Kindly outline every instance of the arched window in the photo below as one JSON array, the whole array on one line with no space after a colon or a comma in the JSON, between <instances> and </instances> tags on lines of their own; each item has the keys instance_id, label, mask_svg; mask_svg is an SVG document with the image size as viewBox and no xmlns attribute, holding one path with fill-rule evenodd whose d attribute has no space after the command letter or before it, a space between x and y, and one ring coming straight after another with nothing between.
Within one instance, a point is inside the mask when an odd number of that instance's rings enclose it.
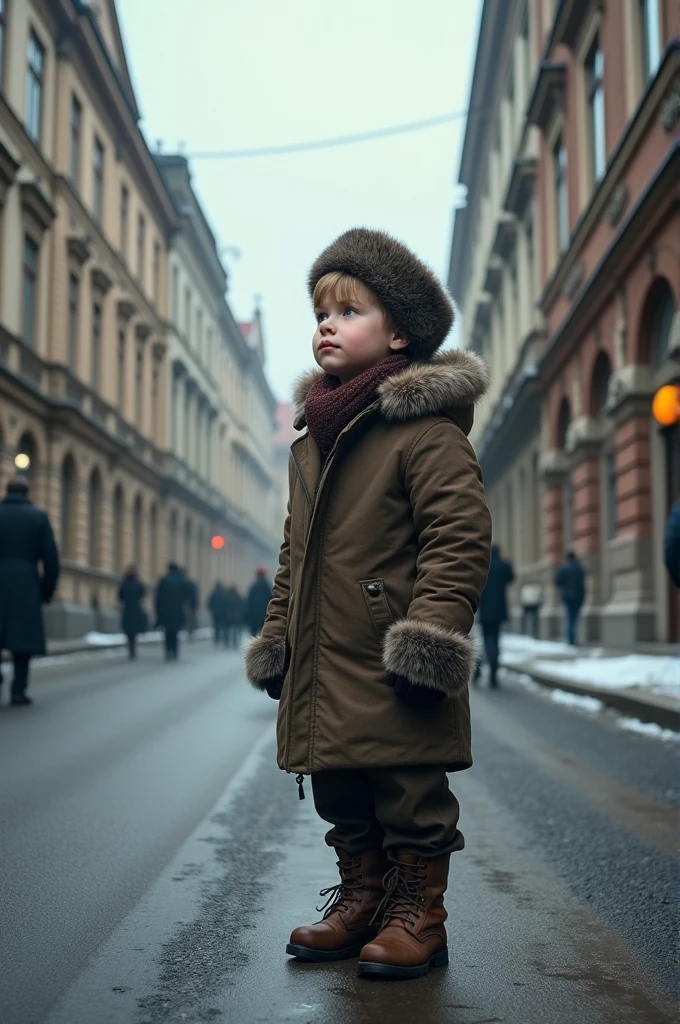
<instances>
[{"instance_id":1,"label":"arched window","mask_svg":"<svg viewBox=\"0 0 680 1024\"><path fill-rule=\"evenodd\" d=\"M143 540L143 512L141 495L138 494L134 501L133 512L133 562L139 576L142 577L144 574L142 570Z\"/></svg>"},{"instance_id":2,"label":"arched window","mask_svg":"<svg viewBox=\"0 0 680 1024\"><path fill-rule=\"evenodd\" d=\"M173 510L170 517L170 560L177 562L179 557L178 550L178 521L177 512Z\"/></svg>"},{"instance_id":3,"label":"arched window","mask_svg":"<svg viewBox=\"0 0 680 1024\"><path fill-rule=\"evenodd\" d=\"M652 367L656 370L660 369L667 361L675 309L673 295L668 282L664 279L660 279L654 289L654 302L650 322L650 349Z\"/></svg>"},{"instance_id":4,"label":"arched window","mask_svg":"<svg viewBox=\"0 0 680 1024\"><path fill-rule=\"evenodd\" d=\"M115 487L113 502L113 570L121 576L124 568L123 531L125 512L124 493L120 483Z\"/></svg>"},{"instance_id":5,"label":"arched window","mask_svg":"<svg viewBox=\"0 0 680 1024\"><path fill-rule=\"evenodd\" d=\"M152 581L157 579L159 574L158 569L158 552L159 548L158 525L158 509L156 504L154 503L151 508L149 521L150 525L149 552L149 566L150 578Z\"/></svg>"},{"instance_id":6,"label":"arched window","mask_svg":"<svg viewBox=\"0 0 680 1024\"><path fill-rule=\"evenodd\" d=\"M184 565L187 575L191 575L192 561L192 530L191 521L187 519L185 526L184 549Z\"/></svg>"},{"instance_id":7,"label":"arched window","mask_svg":"<svg viewBox=\"0 0 680 1024\"><path fill-rule=\"evenodd\" d=\"M591 383L590 408L591 415L600 419L605 418L608 392L611 375L611 364L608 355L602 350L598 355L594 365Z\"/></svg>"},{"instance_id":8,"label":"arched window","mask_svg":"<svg viewBox=\"0 0 680 1024\"><path fill-rule=\"evenodd\" d=\"M73 539L74 535L76 471L74 458L69 454L63 459L61 475L61 506L60 539L62 555L67 558L73 558Z\"/></svg>"},{"instance_id":9,"label":"arched window","mask_svg":"<svg viewBox=\"0 0 680 1024\"><path fill-rule=\"evenodd\" d=\"M89 528L88 539L88 560L91 567L101 568L101 546L102 490L101 477L98 469L94 469L90 476L88 492L88 524Z\"/></svg>"},{"instance_id":10,"label":"arched window","mask_svg":"<svg viewBox=\"0 0 680 1024\"><path fill-rule=\"evenodd\" d=\"M566 448L567 433L571 419L570 405L568 399L564 397L561 403L558 416L557 435L557 448L561 451Z\"/></svg>"}]
</instances>

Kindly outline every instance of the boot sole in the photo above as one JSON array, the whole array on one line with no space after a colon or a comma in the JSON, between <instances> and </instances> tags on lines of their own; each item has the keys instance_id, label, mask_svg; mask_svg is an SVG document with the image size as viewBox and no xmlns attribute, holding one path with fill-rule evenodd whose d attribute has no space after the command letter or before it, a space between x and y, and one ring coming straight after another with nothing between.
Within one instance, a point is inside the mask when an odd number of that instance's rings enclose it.
<instances>
[{"instance_id":1,"label":"boot sole","mask_svg":"<svg viewBox=\"0 0 680 1024\"><path fill-rule=\"evenodd\" d=\"M430 968L447 966L449 962L448 950L446 947L431 956L426 963L415 967L406 967L370 962L360 962L357 969L358 977L378 978L397 980L404 980L413 979L424 976L429 972Z\"/></svg>"},{"instance_id":2,"label":"boot sole","mask_svg":"<svg viewBox=\"0 0 680 1024\"><path fill-rule=\"evenodd\" d=\"M320 950L289 943L286 947L286 953L299 959L312 962L326 962L343 960L355 957L359 955L365 943L358 944L338 950L328 951Z\"/></svg>"}]
</instances>

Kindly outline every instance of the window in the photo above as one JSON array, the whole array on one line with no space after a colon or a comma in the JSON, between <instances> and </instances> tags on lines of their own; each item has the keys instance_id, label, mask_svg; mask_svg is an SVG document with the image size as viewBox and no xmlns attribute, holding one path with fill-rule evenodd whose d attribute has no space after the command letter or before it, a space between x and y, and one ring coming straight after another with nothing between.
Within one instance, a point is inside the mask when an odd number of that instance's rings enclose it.
<instances>
[{"instance_id":1,"label":"window","mask_svg":"<svg viewBox=\"0 0 680 1024\"><path fill-rule=\"evenodd\" d=\"M640 9L643 74L645 83L655 74L660 62L660 37L659 4L658 0L639 0Z\"/></svg>"},{"instance_id":2,"label":"window","mask_svg":"<svg viewBox=\"0 0 680 1024\"><path fill-rule=\"evenodd\" d=\"M120 252L124 259L127 257L128 238L129 212L129 189L122 184L120 196Z\"/></svg>"},{"instance_id":3,"label":"window","mask_svg":"<svg viewBox=\"0 0 680 1024\"><path fill-rule=\"evenodd\" d=\"M178 267L174 266L172 272L172 313L174 325L177 325L179 320L179 271Z\"/></svg>"},{"instance_id":4,"label":"window","mask_svg":"<svg viewBox=\"0 0 680 1024\"><path fill-rule=\"evenodd\" d=\"M101 548L100 543L101 531L102 493L101 476L96 468L91 474L88 491L88 523L89 527L88 542L88 554L89 564L93 567L99 567L99 563Z\"/></svg>"},{"instance_id":5,"label":"window","mask_svg":"<svg viewBox=\"0 0 680 1024\"><path fill-rule=\"evenodd\" d=\"M93 153L93 216L96 223L101 224L103 211L104 162L104 149L103 145L99 139L95 137Z\"/></svg>"},{"instance_id":6,"label":"window","mask_svg":"<svg viewBox=\"0 0 680 1024\"><path fill-rule=\"evenodd\" d=\"M92 309L92 356L91 379L93 388L98 392L101 385L101 343L102 321L102 305L98 302L94 302Z\"/></svg>"},{"instance_id":7,"label":"window","mask_svg":"<svg viewBox=\"0 0 680 1024\"><path fill-rule=\"evenodd\" d=\"M559 137L553 148L554 179L558 252L562 253L567 249L569 241L568 183L567 178L567 151L563 143L562 137Z\"/></svg>"},{"instance_id":8,"label":"window","mask_svg":"<svg viewBox=\"0 0 680 1024\"><path fill-rule=\"evenodd\" d=\"M117 361L117 372L116 393L117 407L122 413L124 401L125 373L125 360L126 338L125 328L121 325L118 332Z\"/></svg>"},{"instance_id":9,"label":"window","mask_svg":"<svg viewBox=\"0 0 680 1024\"><path fill-rule=\"evenodd\" d=\"M68 558L72 556L71 545L74 534L74 528L75 470L75 464L71 455L67 455L62 463L61 488L61 512L60 535L62 555Z\"/></svg>"},{"instance_id":10,"label":"window","mask_svg":"<svg viewBox=\"0 0 680 1024\"><path fill-rule=\"evenodd\" d=\"M7 0L0 0L0 90L2 90L4 81L4 65L5 43L6 30L7 10Z\"/></svg>"},{"instance_id":11,"label":"window","mask_svg":"<svg viewBox=\"0 0 680 1024\"><path fill-rule=\"evenodd\" d=\"M605 108L604 85L604 55L600 46L599 37L596 37L586 60L585 67L588 110L590 130L591 168L593 182L597 182L604 176L606 165Z\"/></svg>"},{"instance_id":12,"label":"window","mask_svg":"<svg viewBox=\"0 0 680 1024\"><path fill-rule=\"evenodd\" d=\"M186 339L190 340L191 303L191 292L189 287L185 287L184 319L184 331Z\"/></svg>"},{"instance_id":13,"label":"window","mask_svg":"<svg viewBox=\"0 0 680 1024\"><path fill-rule=\"evenodd\" d=\"M153 297L157 304L159 298L160 276L160 266L161 254L159 242L155 242L153 250Z\"/></svg>"},{"instance_id":14,"label":"window","mask_svg":"<svg viewBox=\"0 0 680 1024\"><path fill-rule=\"evenodd\" d=\"M211 329L207 330L206 347L206 360L208 369L211 370L212 366L213 354L213 334Z\"/></svg>"},{"instance_id":15,"label":"window","mask_svg":"<svg viewBox=\"0 0 680 1024\"><path fill-rule=\"evenodd\" d=\"M38 246L28 234L24 239L23 286L22 333L23 340L26 345L33 346L35 341L36 302L37 296Z\"/></svg>"},{"instance_id":16,"label":"window","mask_svg":"<svg viewBox=\"0 0 680 1024\"><path fill-rule=\"evenodd\" d=\"M617 479L616 460L615 453L611 452L606 457L605 465L606 481L606 522L607 540L615 539L617 530L616 501L616 485Z\"/></svg>"},{"instance_id":17,"label":"window","mask_svg":"<svg viewBox=\"0 0 680 1024\"><path fill-rule=\"evenodd\" d=\"M82 107L75 95L73 94L71 108L70 139L70 178L73 188L77 190L79 186L80 178L80 155L81 133Z\"/></svg>"},{"instance_id":18,"label":"window","mask_svg":"<svg viewBox=\"0 0 680 1024\"><path fill-rule=\"evenodd\" d=\"M39 143L41 138L45 51L35 32L31 31L28 44L25 129L34 142Z\"/></svg>"},{"instance_id":19,"label":"window","mask_svg":"<svg viewBox=\"0 0 680 1024\"><path fill-rule=\"evenodd\" d=\"M198 309L196 313L196 336L195 341L196 351L201 359L203 357L202 344L203 346L202 327L202 310Z\"/></svg>"},{"instance_id":20,"label":"window","mask_svg":"<svg viewBox=\"0 0 680 1024\"><path fill-rule=\"evenodd\" d=\"M140 284L144 284L145 241L145 217L140 213L138 217L137 234L137 274Z\"/></svg>"},{"instance_id":21,"label":"window","mask_svg":"<svg viewBox=\"0 0 680 1024\"><path fill-rule=\"evenodd\" d=\"M143 380L143 372L144 352L143 347L140 343L137 348L135 380L135 415L137 426L141 428L142 416Z\"/></svg>"},{"instance_id":22,"label":"window","mask_svg":"<svg viewBox=\"0 0 680 1024\"><path fill-rule=\"evenodd\" d=\"M75 274L71 273L69 277L68 310L68 365L75 374L77 367L78 343L79 282L79 278Z\"/></svg>"}]
</instances>

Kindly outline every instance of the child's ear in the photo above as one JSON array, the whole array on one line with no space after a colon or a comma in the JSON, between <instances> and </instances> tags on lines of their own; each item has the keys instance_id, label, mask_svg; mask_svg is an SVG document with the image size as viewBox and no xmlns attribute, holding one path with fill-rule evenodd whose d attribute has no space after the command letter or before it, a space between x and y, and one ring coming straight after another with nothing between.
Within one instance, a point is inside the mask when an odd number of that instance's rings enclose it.
<instances>
[{"instance_id":1,"label":"child's ear","mask_svg":"<svg viewBox=\"0 0 680 1024\"><path fill-rule=\"evenodd\" d=\"M400 351L404 349L408 346L408 341L404 337L400 335L395 333L390 341L389 346L391 351L396 352Z\"/></svg>"}]
</instances>

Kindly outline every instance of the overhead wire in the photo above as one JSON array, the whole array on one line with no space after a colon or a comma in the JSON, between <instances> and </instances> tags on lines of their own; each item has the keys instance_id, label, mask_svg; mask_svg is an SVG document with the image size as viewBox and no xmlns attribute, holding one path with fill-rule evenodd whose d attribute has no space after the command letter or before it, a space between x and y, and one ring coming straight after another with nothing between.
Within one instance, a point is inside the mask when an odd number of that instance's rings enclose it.
<instances>
[{"instance_id":1,"label":"overhead wire","mask_svg":"<svg viewBox=\"0 0 680 1024\"><path fill-rule=\"evenodd\" d=\"M367 142L374 140L428 129L474 116L481 116L489 108L479 107L453 111L423 119L366 131L339 136L293 143L237 149L230 149L190 152L185 155L192 160L241 159L280 155L338 147Z\"/></svg>"}]
</instances>

